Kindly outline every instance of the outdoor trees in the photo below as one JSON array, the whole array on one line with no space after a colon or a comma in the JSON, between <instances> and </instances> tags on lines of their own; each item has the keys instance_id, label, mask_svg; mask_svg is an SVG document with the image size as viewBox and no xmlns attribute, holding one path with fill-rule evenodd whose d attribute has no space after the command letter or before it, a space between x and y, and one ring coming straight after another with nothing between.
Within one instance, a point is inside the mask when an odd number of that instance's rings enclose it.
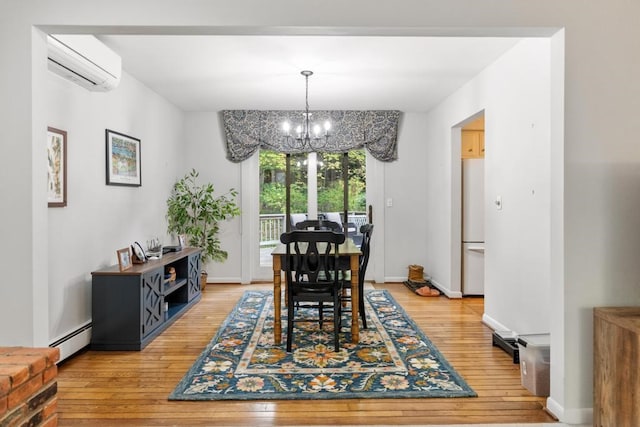
<instances>
[{"instance_id":1,"label":"outdoor trees","mask_svg":"<svg viewBox=\"0 0 640 427\"><path fill-rule=\"evenodd\" d=\"M261 186L260 201L262 214L276 214L285 212L285 184L286 158L285 154L262 150L260 154L260 178ZM318 153L317 183L318 193L318 212L340 212L344 209L343 200L342 153ZM348 158L349 211L364 212L366 208L365 191L366 164L364 150L350 151ZM291 188L291 212L307 212L307 179L306 154L292 155L291 162L292 183Z\"/></svg>"}]
</instances>

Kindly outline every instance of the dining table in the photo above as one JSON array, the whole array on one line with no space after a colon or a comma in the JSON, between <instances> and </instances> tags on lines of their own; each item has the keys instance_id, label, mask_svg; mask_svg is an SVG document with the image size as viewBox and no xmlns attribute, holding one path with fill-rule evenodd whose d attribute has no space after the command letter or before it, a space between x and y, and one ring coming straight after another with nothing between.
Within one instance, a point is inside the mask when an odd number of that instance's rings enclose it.
<instances>
[{"instance_id":1,"label":"dining table","mask_svg":"<svg viewBox=\"0 0 640 427\"><path fill-rule=\"evenodd\" d=\"M359 272L359 258L361 254L360 248L353 242L352 238L347 237L344 243L340 244L338 248L338 256L343 259L348 260L350 271L352 321L351 324L351 341L355 344L359 342L359 310L358 312L360 294L358 290ZM283 259L286 255L286 244L280 243L272 252L273 277L274 293L274 341L275 345L280 345L282 341L282 324L281 319L282 297L282 273Z\"/></svg>"}]
</instances>

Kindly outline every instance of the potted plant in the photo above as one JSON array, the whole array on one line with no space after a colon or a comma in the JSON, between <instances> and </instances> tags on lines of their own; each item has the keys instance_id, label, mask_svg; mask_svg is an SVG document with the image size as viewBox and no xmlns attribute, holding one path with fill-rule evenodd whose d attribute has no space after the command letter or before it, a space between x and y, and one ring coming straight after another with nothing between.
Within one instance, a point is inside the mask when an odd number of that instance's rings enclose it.
<instances>
[{"instance_id":1,"label":"potted plant","mask_svg":"<svg viewBox=\"0 0 640 427\"><path fill-rule=\"evenodd\" d=\"M214 196L214 186L210 183L199 184L197 180L199 173L193 168L189 173L175 183L170 196L167 201L167 208L168 232L185 235L189 245L200 248L202 252L202 264L203 268L201 288L205 289L207 273L204 267L209 260L221 262L227 259L228 253L221 248L219 236L220 221L228 220L240 214L240 210L235 201L238 192L232 188L225 194L218 196Z\"/></svg>"}]
</instances>

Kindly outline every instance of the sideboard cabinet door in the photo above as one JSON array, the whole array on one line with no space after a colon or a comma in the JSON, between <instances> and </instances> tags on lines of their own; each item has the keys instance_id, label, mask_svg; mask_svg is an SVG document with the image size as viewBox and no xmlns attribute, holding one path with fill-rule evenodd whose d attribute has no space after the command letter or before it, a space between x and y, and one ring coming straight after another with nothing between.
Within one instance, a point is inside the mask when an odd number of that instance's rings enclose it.
<instances>
[{"instance_id":1,"label":"sideboard cabinet door","mask_svg":"<svg viewBox=\"0 0 640 427\"><path fill-rule=\"evenodd\" d=\"M197 254L190 255L188 259L188 297L189 301L201 294L201 253L195 253Z\"/></svg>"},{"instance_id":2,"label":"sideboard cabinet door","mask_svg":"<svg viewBox=\"0 0 640 427\"><path fill-rule=\"evenodd\" d=\"M141 329L142 337L144 337L157 328L164 320L164 308L162 292L163 280L163 269L161 268L142 275L142 287L141 291L142 309Z\"/></svg>"}]
</instances>

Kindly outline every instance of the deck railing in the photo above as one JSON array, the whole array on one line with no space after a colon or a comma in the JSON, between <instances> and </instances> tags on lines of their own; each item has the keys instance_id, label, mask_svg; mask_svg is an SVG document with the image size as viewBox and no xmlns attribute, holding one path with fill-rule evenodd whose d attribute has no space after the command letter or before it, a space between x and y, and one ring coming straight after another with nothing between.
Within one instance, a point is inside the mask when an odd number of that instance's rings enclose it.
<instances>
[{"instance_id":1,"label":"deck railing","mask_svg":"<svg viewBox=\"0 0 640 427\"><path fill-rule=\"evenodd\" d=\"M260 217L260 247L278 246L280 235L286 230L284 219L285 221L285 214L262 214Z\"/></svg>"}]
</instances>

